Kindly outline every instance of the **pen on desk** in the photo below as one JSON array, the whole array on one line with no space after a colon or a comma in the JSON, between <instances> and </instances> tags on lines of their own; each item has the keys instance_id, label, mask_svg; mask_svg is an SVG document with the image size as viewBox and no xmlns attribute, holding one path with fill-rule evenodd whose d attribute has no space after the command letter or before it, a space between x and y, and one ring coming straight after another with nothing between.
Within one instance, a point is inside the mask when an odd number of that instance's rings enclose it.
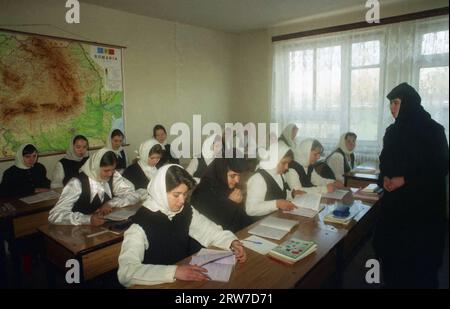
<instances>
[{"instance_id":1,"label":"pen on desk","mask_svg":"<svg viewBox=\"0 0 450 309\"><path fill-rule=\"evenodd\" d=\"M105 229L99 232L94 233L86 235L86 238L89 238L97 236L110 232L110 230L109 229Z\"/></svg>"},{"instance_id":2,"label":"pen on desk","mask_svg":"<svg viewBox=\"0 0 450 309\"><path fill-rule=\"evenodd\" d=\"M264 244L262 242L258 241L256 241L244 239L245 240L240 240L243 241L250 242L256 244Z\"/></svg>"}]
</instances>

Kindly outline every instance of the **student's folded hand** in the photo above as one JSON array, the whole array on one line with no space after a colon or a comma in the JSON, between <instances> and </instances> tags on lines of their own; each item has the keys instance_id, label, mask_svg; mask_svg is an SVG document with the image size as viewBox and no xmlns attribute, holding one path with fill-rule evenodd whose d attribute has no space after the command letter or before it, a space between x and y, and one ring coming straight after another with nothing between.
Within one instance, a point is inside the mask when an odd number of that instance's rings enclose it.
<instances>
[{"instance_id":1,"label":"student's folded hand","mask_svg":"<svg viewBox=\"0 0 450 309\"><path fill-rule=\"evenodd\" d=\"M292 210L298 207L291 202L286 200L280 199L276 201L276 206L278 209L285 210Z\"/></svg>"},{"instance_id":2,"label":"student's folded hand","mask_svg":"<svg viewBox=\"0 0 450 309\"><path fill-rule=\"evenodd\" d=\"M242 202L243 198L243 197L242 193L240 189L234 189L230 194L228 197L229 199L238 204Z\"/></svg>"},{"instance_id":3,"label":"student's folded hand","mask_svg":"<svg viewBox=\"0 0 450 309\"><path fill-rule=\"evenodd\" d=\"M339 181L335 181L334 184L335 188L339 189L343 189L345 187L343 183Z\"/></svg>"},{"instance_id":4,"label":"student's folded hand","mask_svg":"<svg viewBox=\"0 0 450 309\"><path fill-rule=\"evenodd\" d=\"M234 253L235 256L237 261L240 263L244 263L246 260L247 259L245 250L241 242L237 240L234 240L231 245L231 248Z\"/></svg>"},{"instance_id":5,"label":"student's folded hand","mask_svg":"<svg viewBox=\"0 0 450 309\"><path fill-rule=\"evenodd\" d=\"M104 224L105 222L105 221L102 217L102 216L97 213L93 213L95 214L91 215L90 222L91 225L94 226L100 226Z\"/></svg>"},{"instance_id":6,"label":"student's folded hand","mask_svg":"<svg viewBox=\"0 0 450 309\"><path fill-rule=\"evenodd\" d=\"M181 266L177 266L175 273L175 277L177 280L190 281L204 281L209 280L209 278L206 273L207 273L207 269L201 267L196 265L179 265Z\"/></svg>"},{"instance_id":7,"label":"student's folded hand","mask_svg":"<svg viewBox=\"0 0 450 309\"><path fill-rule=\"evenodd\" d=\"M292 196L293 198L298 195L302 195L307 193L306 192L301 190L293 190L292 192Z\"/></svg>"},{"instance_id":8,"label":"student's folded hand","mask_svg":"<svg viewBox=\"0 0 450 309\"><path fill-rule=\"evenodd\" d=\"M106 203L104 204L95 212L102 216L108 215L108 214L112 212L112 208L110 204L108 203Z\"/></svg>"},{"instance_id":9,"label":"student's folded hand","mask_svg":"<svg viewBox=\"0 0 450 309\"><path fill-rule=\"evenodd\" d=\"M327 184L327 192L330 193L334 192L336 188L335 187L334 183L329 183L331 184Z\"/></svg>"}]
</instances>

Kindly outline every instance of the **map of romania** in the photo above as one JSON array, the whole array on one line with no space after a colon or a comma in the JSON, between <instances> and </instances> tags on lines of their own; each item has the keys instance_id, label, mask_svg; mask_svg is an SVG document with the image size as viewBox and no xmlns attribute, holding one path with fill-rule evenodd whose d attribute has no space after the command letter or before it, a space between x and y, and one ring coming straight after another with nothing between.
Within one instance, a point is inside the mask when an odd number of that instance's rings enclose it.
<instances>
[{"instance_id":1,"label":"map of romania","mask_svg":"<svg viewBox=\"0 0 450 309\"><path fill-rule=\"evenodd\" d=\"M123 98L121 64L121 49L105 48L74 41L52 39L36 36L11 33L0 31L0 158L15 156L15 150L23 143L33 143L41 153L65 151L73 135L82 134L88 137L91 147L101 146L105 144L105 139L112 127L123 129Z\"/></svg>"}]
</instances>

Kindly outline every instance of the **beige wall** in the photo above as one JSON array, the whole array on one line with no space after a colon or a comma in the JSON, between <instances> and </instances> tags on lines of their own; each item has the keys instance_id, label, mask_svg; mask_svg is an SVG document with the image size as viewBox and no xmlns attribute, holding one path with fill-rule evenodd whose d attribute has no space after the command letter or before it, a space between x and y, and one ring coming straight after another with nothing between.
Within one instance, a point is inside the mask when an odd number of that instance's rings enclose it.
<instances>
[{"instance_id":1,"label":"beige wall","mask_svg":"<svg viewBox=\"0 0 450 309\"><path fill-rule=\"evenodd\" d=\"M131 144L127 149L128 154L134 158L134 152L142 141L150 137L153 124L162 123L168 129L173 122L180 121L192 123L192 113L201 113L203 122L211 121L224 122L230 120L232 102L235 91L233 91L235 75L234 71L235 48L238 39L236 35L155 19L81 3L81 23L70 25L65 23L65 1L0 0L0 24L5 25L34 24L34 26L1 26L5 28L64 37L69 37L126 46L124 54L125 122L127 142ZM60 156L53 156L40 159L50 173ZM0 174L13 163L13 162L0 163Z\"/></svg>"},{"instance_id":2,"label":"beige wall","mask_svg":"<svg viewBox=\"0 0 450 309\"><path fill-rule=\"evenodd\" d=\"M237 72L239 76L239 84L233 117L233 119L238 119L243 122L265 122L270 121L271 84L272 68L272 58L271 37L277 35L292 33L328 27L357 22L364 21L367 10L363 5L365 1L361 1L363 4L359 7L344 11L338 12L324 12L319 15L311 16L287 24L275 26L269 29L248 33L241 34L239 37L238 56L239 55ZM400 15L448 6L448 1L442 0L427 0L389 1L380 0L380 18Z\"/></svg>"}]
</instances>

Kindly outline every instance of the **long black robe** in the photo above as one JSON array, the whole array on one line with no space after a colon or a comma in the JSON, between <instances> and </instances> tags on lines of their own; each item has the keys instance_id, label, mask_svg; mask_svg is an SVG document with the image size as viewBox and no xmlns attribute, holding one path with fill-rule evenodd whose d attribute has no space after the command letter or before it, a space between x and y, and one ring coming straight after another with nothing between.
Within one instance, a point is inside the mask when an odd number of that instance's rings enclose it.
<instances>
[{"instance_id":1,"label":"long black robe","mask_svg":"<svg viewBox=\"0 0 450 309\"><path fill-rule=\"evenodd\" d=\"M37 162L29 169L21 169L15 166L10 167L5 171L3 175L2 182L0 185L0 197L19 197L28 196L34 194L36 188L50 188L50 180L46 176L46 168L41 164Z\"/></svg>"},{"instance_id":2,"label":"long black robe","mask_svg":"<svg viewBox=\"0 0 450 309\"><path fill-rule=\"evenodd\" d=\"M377 255L381 260L381 268L385 282L388 287L437 287L437 271L442 262L445 235L446 219L446 186L445 177L448 173L448 145L443 127L432 119L420 104L421 99L416 90L404 82L392 90L388 97L390 99L400 98L401 102L399 114L394 124L387 128L385 134L383 142L383 149L380 156L380 175L378 183L382 188L384 176L389 177L404 176L405 184L401 187L391 192L385 191L380 201L381 205L381 215L376 227L374 239L374 248Z\"/></svg>"},{"instance_id":3,"label":"long black robe","mask_svg":"<svg viewBox=\"0 0 450 309\"><path fill-rule=\"evenodd\" d=\"M240 172L245 169L245 163L244 159L227 159L217 158L209 165L200 183L195 189L191 198L191 204L201 213L217 224L222 226L224 230L228 230L236 232L253 223L254 220L246 214L245 209L244 201L238 204L228 198L232 190L228 188L227 179L227 173L229 169L236 172Z\"/></svg>"}]
</instances>

